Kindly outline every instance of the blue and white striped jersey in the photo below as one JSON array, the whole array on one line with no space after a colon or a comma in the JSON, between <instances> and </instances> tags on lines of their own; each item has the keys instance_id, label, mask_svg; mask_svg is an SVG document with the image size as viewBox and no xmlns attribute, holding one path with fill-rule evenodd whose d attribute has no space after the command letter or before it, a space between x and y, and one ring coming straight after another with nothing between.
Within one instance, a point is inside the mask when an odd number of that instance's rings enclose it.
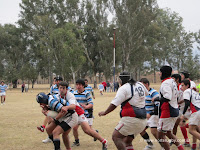
<instances>
[{"instance_id":1,"label":"blue and white striped jersey","mask_svg":"<svg viewBox=\"0 0 200 150\"><path fill-rule=\"evenodd\" d=\"M149 114L154 111L154 102L153 104L152 99L156 99L154 98L159 97L159 93L155 90L156 89L150 88L149 93L149 95L145 97L145 108L147 113Z\"/></svg>"},{"instance_id":2,"label":"blue and white striped jersey","mask_svg":"<svg viewBox=\"0 0 200 150\"><path fill-rule=\"evenodd\" d=\"M2 93L6 92L6 91L8 87L5 83L4 85L0 85L0 93Z\"/></svg>"},{"instance_id":3,"label":"blue and white striped jersey","mask_svg":"<svg viewBox=\"0 0 200 150\"><path fill-rule=\"evenodd\" d=\"M86 90L85 89L82 93L78 93L78 90L76 90L75 92L74 90L74 95L76 99L79 104L83 104L87 105L89 104L93 104L93 103L90 92ZM84 108L81 106L80 107L85 111L84 112L86 113L84 113L87 118L92 118L93 116L93 108L87 109L84 110Z\"/></svg>"},{"instance_id":4,"label":"blue and white striped jersey","mask_svg":"<svg viewBox=\"0 0 200 150\"><path fill-rule=\"evenodd\" d=\"M50 95L49 94L48 104L51 110L58 112L60 111L63 106L68 106L72 104L76 105L77 103L77 102L74 95L70 92L66 92L68 93L63 97L60 96L60 94ZM69 113L75 112L72 110L68 110L68 114Z\"/></svg>"},{"instance_id":5,"label":"blue and white striped jersey","mask_svg":"<svg viewBox=\"0 0 200 150\"><path fill-rule=\"evenodd\" d=\"M59 92L58 85L56 84L54 85L52 85L50 89L50 93L51 95L58 94L59 94Z\"/></svg>"},{"instance_id":6,"label":"blue and white striped jersey","mask_svg":"<svg viewBox=\"0 0 200 150\"><path fill-rule=\"evenodd\" d=\"M88 84L85 88L86 91L93 92L93 88L89 85Z\"/></svg>"}]
</instances>

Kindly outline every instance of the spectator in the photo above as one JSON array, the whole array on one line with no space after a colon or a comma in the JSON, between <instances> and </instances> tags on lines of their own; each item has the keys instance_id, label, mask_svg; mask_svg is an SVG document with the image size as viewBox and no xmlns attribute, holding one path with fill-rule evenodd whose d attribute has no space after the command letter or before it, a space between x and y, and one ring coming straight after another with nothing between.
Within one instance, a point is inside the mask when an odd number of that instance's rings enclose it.
<instances>
[{"instance_id":1,"label":"spectator","mask_svg":"<svg viewBox=\"0 0 200 150\"><path fill-rule=\"evenodd\" d=\"M24 92L25 84L23 81L21 88L22 90L22 94Z\"/></svg>"},{"instance_id":2,"label":"spectator","mask_svg":"<svg viewBox=\"0 0 200 150\"><path fill-rule=\"evenodd\" d=\"M103 82L102 83L104 87L104 92L106 92L106 88L107 84L105 81Z\"/></svg>"},{"instance_id":3,"label":"spectator","mask_svg":"<svg viewBox=\"0 0 200 150\"><path fill-rule=\"evenodd\" d=\"M110 83L111 82L107 81L106 91L109 92L110 92Z\"/></svg>"}]
</instances>

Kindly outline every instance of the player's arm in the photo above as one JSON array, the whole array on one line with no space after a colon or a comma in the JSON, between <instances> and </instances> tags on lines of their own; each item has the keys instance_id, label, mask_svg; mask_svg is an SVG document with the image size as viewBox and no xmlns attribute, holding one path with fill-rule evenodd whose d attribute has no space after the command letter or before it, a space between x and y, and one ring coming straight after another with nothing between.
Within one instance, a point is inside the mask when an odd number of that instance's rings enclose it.
<instances>
[{"instance_id":1,"label":"player's arm","mask_svg":"<svg viewBox=\"0 0 200 150\"><path fill-rule=\"evenodd\" d=\"M110 104L109 106L105 111L99 112L99 116L104 116L113 111L117 106L113 105L115 104Z\"/></svg>"},{"instance_id":2,"label":"player's arm","mask_svg":"<svg viewBox=\"0 0 200 150\"><path fill-rule=\"evenodd\" d=\"M190 105L190 101L186 99L184 99L185 103L185 106L183 111L183 115L184 115Z\"/></svg>"}]
</instances>

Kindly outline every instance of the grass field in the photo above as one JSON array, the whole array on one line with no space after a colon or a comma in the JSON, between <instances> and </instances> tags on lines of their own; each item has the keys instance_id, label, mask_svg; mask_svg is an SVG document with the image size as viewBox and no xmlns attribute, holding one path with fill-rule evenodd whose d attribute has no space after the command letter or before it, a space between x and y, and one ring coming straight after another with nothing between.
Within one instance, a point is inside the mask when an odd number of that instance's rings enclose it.
<instances>
[{"instance_id":1,"label":"grass field","mask_svg":"<svg viewBox=\"0 0 200 150\"><path fill-rule=\"evenodd\" d=\"M6 100L6 105L0 105L0 150L53 150L53 143L43 144L41 141L47 137L47 133L42 133L35 128L42 124L44 117L38 104L35 99L36 95L40 92L48 93L49 91L48 85L35 85L35 89L31 89L26 93L21 93L21 89L11 89L7 91ZM110 102L114 97L116 93L105 93L101 97L97 89L95 89L96 100L94 98L94 116L95 116L93 128L98 129L101 135L109 141L109 145L108 149L112 150L116 150L111 138L112 137L112 133L120 118L119 115L120 108L117 108L116 110L104 117L98 117L98 112L105 110L110 103ZM93 138L83 133L80 127L79 132L80 146L72 149L75 150L101 150L101 145L98 141L94 142ZM146 145L146 141L145 143L139 134L133 143L135 150L142 150ZM152 136L148 128L148 132L155 146L155 150L160 150L160 146ZM178 136L183 144L183 138L180 133L180 129L178 127ZM158 90L160 85L150 85ZM71 144L74 140L71 132L70 135ZM61 146L62 150L66 149L61 141ZM174 145L171 149L177 149Z\"/></svg>"}]
</instances>

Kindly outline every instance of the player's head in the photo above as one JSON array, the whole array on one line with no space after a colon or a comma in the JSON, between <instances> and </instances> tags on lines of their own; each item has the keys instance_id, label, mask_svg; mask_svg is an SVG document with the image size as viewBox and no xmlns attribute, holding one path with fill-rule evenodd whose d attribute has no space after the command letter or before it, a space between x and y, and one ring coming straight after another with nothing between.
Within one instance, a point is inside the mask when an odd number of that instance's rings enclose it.
<instances>
[{"instance_id":1,"label":"player's head","mask_svg":"<svg viewBox=\"0 0 200 150\"><path fill-rule=\"evenodd\" d=\"M183 80L189 78L190 73L189 72L184 70L184 71L181 72L181 79Z\"/></svg>"},{"instance_id":2,"label":"player's head","mask_svg":"<svg viewBox=\"0 0 200 150\"><path fill-rule=\"evenodd\" d=\"M37 102L41 104L46 104L47 106L48 102L48 97L49 99L48 95L44 94L46 93L40 92L42 93L39 93L36 97Z\"/></svg>"},{"instance_id":3,"label":"player's head","mask_svg":"<svg viewBox=\"0 0 200 150\"><path fill-rule=\"evenodd\" d=\"M122 72L121 74L120 72L119 79L120 79L119 82L121 85L125 85L124 84L129 82L131 78L131 77L130 73L126 72Z\"/></svg>"},{"instance_id":4,"label":"player's head","mask_svg":"<svg viewBox=\"0 0 200 150\"><path fill-rule=\"evenodd\" d=\"M85 85L86 87L88 84L88 79L84 79Z\"/></svg>"},{"instance_id":5,"label":"player's head","mask_svg":"<svg viewBox=\"0 0 200 150\"><path fill-rule=\"evenodd\" d=\"M172 76L171 76L175 81L177 84L181 83L181 75L179 74L172 74Z\"/></svg>"},{"instance_id":6,"label":"player's head","mask_svg":"<svg viewBox=\"0 0 200 150\"><path fill-rule=\"evenodd\" d=\"M63 81L63 78L62 77L58 75L58 76L55 77L55 83L58 85L60 81Z\"/></svg>"},{"instance_id":7,"label":"player's head","mask_svg":"<svg viewBox=\"0 0 200 150\"><path fill-rule=\"evenodd\" d=\"M149 89L150 82L149 81L147 78L142 78L141 77L140 82L143 83L146 88Z\"/></svg>"},{"instance_id":8,"label":"player's head","mask_svg":"<svg viewBox=\"0 0 200 150\"><path fill-rule=\"evenodd\" d=\"M190 88L190 80L185 79L181 81L181 89L184 91L189 88Z\"/></svg>"},{"instance_id":9,"label":"player's head","mask_svg":"<svg viewBox=\"0 0 200 150\"><path fill-rule=\"evenodd\" d=\"M61 96L63 96L67 93L68 87L68 83L64 81L59 82L59 86L58 84L59 88L59 91Z\"/></svg>"},{"instance_id":10,"label":"player's head","mask_svg":"<svg viewBox=\"0 0 200 150\"><path fill-rule=\"evenodd\" d=\"M160 69L161 74L160 75L160 79L162 80L166 78L171 77L172 72L172 68L170 66L165 65L164 67L163 65Z\"/></svg>"},{"instance_id":11,"label":"player's head","mask_svg":"<svg viewBox=\"0 0 200 150\"><path fill-rule=\"evenodd\" d=\"M85 81L83 79L80 79L76 80L76 88L79 92L83 92L85 87Z\"/></svg>"},{"instance_id":12,"label":"player's head","mask_svg":"<svg viewBox=\"0 0 200 150\"><path fill-rule=\"evenodd\" d=\"M2 86L4 83L3 79L1 82Z\"/></svg>"}]
</instances>

